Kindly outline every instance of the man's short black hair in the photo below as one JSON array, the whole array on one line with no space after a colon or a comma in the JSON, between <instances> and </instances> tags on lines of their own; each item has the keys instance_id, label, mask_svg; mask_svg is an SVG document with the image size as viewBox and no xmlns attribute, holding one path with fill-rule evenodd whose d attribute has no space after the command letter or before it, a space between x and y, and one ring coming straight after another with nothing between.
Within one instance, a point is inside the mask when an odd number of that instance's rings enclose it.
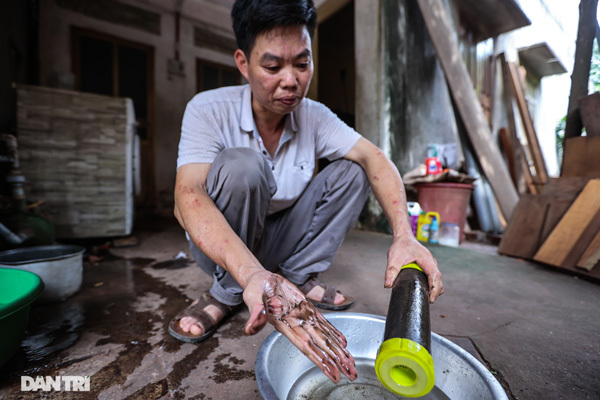
<instances>
[{"instance_id":1,"label":"man's short black hair","mask_svg":"<svg viewBox=\"0 0 600 400\"><path fill-rule=\"evenodd\" d=\"M279 27L306 26L308 32L312 40L315 30L317 17L317 13L312 0L236 0L231 13L233 27L236 37L238 47L245 53L246 57L250 58L250 52L254 45L257 36L263 33L268 32Z\"/></svg>"}]
</instances>

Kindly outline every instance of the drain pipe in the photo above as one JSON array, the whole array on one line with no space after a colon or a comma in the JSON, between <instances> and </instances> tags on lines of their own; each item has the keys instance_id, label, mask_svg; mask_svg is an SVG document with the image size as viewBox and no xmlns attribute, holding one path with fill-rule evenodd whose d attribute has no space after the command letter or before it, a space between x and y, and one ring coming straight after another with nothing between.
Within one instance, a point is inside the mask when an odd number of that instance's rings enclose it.
<instances>
[{"instance_id":1,"label":"drain pipe","mask_svg":"<svg viewBox=\"0 0 600 400\"><path fill-rule=\"evenodd\" d=\"M16 207L17 212L24 212L26 209L26 202L24 190L25 177L20 170L20 165L17 147L17 140L15 136L8 134L1 134L0 139L6 143L8 155L3 161L9 161L12 165L7 177L7 182L12 186L12 198ZM30 228L19 229L19 233L14 233L2 223L0 223L0 234L9 244L18 245L33 237L34 233Z\"/></svg>"},{"instance_id":2,"label":"drain pipe","mask_svg":"<svg viewBox=\"0 0 600 400\"><path fill-rule=\"evenodd\" d=\"M186 0L176 0L174 7L174 58L169 58L167 66L168 66L168 72L170 76L178 76L182 77L185 76L184 63L180 59L180 47L181 15L183 4Z\"/></svg>"},{"instance_id":3,"label":"drain pipe","mask_svg":"<svg viewBox=\"0 0 600 400\"><path fill-rule=\"evenodd\" d=\"M9 243L15 245L21 244L26 240L31 236L24 232L20 232L19 234L15 234L2 223L0 223L0 235Z\"/></svg>"},{"instance_id":4,"label":"drain pipe","mask_svg":"<svg viewBox=\"0 0 600 400\"><path fill-rule=\"evenodd\" d=\"M20 163L17 148L17 140L15 136L8 134L0 134L0 139L6 143L8 155L8 159L12 162L12 167L7 177L7 182L12 186L12 197L19 211L24 211L26 203L24 189L25 178L20 169Z\"/></svg>"}]
</instances>

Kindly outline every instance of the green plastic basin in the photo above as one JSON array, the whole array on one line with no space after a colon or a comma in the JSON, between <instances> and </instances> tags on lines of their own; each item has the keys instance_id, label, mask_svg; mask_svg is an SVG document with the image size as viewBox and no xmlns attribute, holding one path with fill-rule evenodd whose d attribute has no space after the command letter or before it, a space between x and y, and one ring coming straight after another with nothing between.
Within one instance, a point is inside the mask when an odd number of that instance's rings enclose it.
<instances>
[{"instance_id":1,"label":"green plastic basin","mask_svg":"<svg viewBox=\"0 0 600 400\"><path fill-rule=\"evenodd\" d=\"M26 328L28 322L31 303L39 297L44 288L44 284L38 275L27 271L8 268L0 268L0 369L11 359L18 348Z\"/></svg>"}]
</instances>

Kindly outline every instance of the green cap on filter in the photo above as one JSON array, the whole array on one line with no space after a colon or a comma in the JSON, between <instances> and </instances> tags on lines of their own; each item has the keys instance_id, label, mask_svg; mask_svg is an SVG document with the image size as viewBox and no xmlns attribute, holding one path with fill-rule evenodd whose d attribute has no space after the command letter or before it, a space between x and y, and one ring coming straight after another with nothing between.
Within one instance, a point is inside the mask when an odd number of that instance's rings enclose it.
<instances>
[{"instance_id":1,"label":"green cap on filter","mask_svg":"<svg viewBox=\"0 0 600 400\"><path fill-rule=\"evenodd\" d=\"M405 397L420 397L425 395L431 391L435 382L435 375L433 358L425 347L411 340L404 338L392 338L383 342L379 349L375 364L375 370L379 379L388 390ZM422 270L417 264L408 264L403 268L412 268Z\"/></svg>"}]
</instances>

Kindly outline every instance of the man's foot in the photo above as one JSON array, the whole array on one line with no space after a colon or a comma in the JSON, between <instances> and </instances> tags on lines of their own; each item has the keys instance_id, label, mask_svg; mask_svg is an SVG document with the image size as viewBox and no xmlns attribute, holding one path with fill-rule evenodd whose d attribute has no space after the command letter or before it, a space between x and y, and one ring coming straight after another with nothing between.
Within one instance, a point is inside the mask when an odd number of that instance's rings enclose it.
<instances>
[{"instance_id":1,"label":"man's foot","mask_svg":"<svg viewBox=\"0 0 600 400\"><path fill-rule=\"evenodd\" d=\"M202 335L204 332L204 328L199 320L191 316L187 316L182 318L179 322L179 326L183 332L188 332L196 336ZM211 304L210 304L205 307L202 310L212 318L215 324L217 324L225 317L225 313L219 308ZM194 306L200 301L196 300L190 305Z\"/></svg>"},{"instance_id":2,"label":"man's foot","mask_svg":"<svg viewBox=\"0 0 600 400\"><path fill-rule=\"evenodd\" d=\"M171 321L169 325L169 333L174 337L185 342L197 343L207 339L213 334L226 317L234 312L234 307L228 306L219 302L207 292L204 292L201 298L195 301Z\"/></svg>"},{"instance_id":3,"label":"man's foot","mask_svg":"<svg viewBox=\"0 0 600 400\"><path fill-rule=\"evenodd\" d=\"M345 296L340 292L336 290L334 286L320 282L314 278L310 278L306 283L298 287L312 303L321 308L331 310L343 310L348 308L353 304L354 300L353 297Z\"/></svg>"},{"instance_id":4,"label":"man's foot","mask_svg":"<svg viewBox=\"0 0 600 400\"><path fill-rule=\"evenodd\" d=\"M312 288L305 296L312 301L320 301L323 297L325 293L325 289L321 286L317 285ZM333 303L336 305L342 304L346 298L340 291L336 291L335 298Z\"/></svg>"}]
</instances>

